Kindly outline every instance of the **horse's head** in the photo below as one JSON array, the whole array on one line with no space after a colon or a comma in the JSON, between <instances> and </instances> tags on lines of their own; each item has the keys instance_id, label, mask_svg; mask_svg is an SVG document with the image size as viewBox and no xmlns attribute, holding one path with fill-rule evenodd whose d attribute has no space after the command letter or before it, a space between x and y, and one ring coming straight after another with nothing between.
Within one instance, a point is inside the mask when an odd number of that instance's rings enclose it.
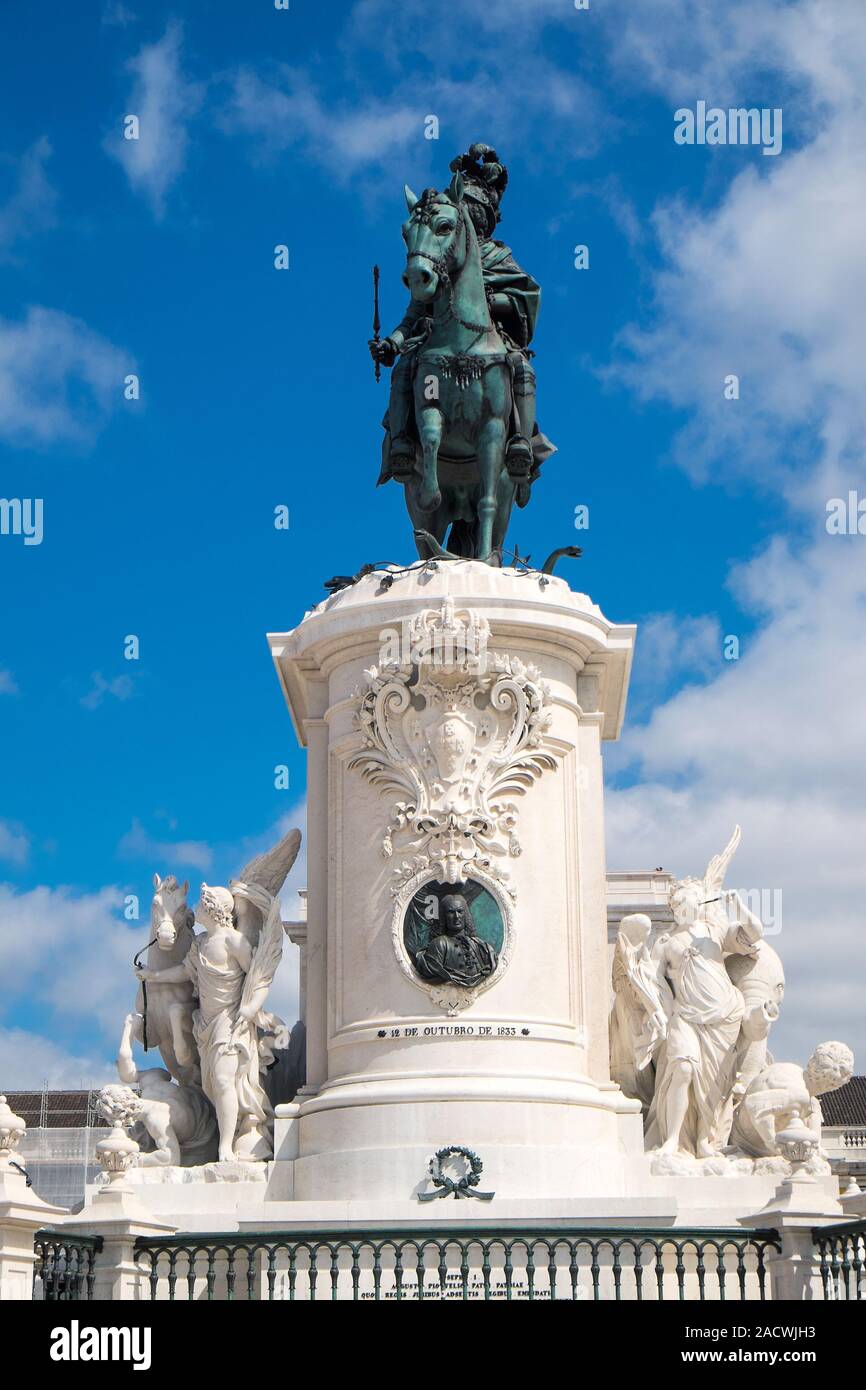
<instances>
[{"instance_id":1,"label":"horse's head","mask_svg":"<svg viewBox=\"0 0 866 1390\"><path fill-rule=\"evenodd\" d=\"M176 945L180 932L190 929L194 915L187 905L188 881L180 885L172 874L160 880L159 874L154 874L153 880L155 892L152 902L152 929L160 950L169 951Z\"/></svg>"},{"instance_id":2,"label":"horse's head","mask_svg":"<svg viewBox=\"0 0 866 1390\"><path fill-rule=\"evenodd\" d=\"M418 303L430 303L460 273L466 261L469 236L467 220L463 206L464 186L460 175L456 173L446 194L428 188L419 198L406 186L405 193L409 215L402 229L407 248L407 267L403 278L413 297Z\"/></svg>"}]
</instances>

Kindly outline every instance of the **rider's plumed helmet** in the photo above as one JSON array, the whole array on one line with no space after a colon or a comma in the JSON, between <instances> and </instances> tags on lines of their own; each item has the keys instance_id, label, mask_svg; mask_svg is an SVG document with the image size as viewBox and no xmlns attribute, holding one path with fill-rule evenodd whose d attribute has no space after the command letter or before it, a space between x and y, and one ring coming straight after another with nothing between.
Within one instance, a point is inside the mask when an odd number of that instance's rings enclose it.
<instances>
[{"instance_id":1,"label":"rider's plumed helmet","mask_svg":"<svg viewBox=\"0 0 866 1390\"><path fill-rule=\"evenodd\" d=\"M479 237L483 239L490 238L501 216L500 205L508 180L507 169L499 160L496 150L486 144L474 143L468 150L451 161L450 167L452 171L460 174L464 182L466 206Z\"/></svg>"}]
</instances>

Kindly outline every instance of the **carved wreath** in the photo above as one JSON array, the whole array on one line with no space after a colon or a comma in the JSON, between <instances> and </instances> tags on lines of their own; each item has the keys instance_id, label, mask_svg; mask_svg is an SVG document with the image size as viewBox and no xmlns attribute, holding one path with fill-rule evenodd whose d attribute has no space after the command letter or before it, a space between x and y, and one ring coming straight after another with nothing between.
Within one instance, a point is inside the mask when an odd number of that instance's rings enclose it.
<instances>
[{"instance_id":1,"label":"carved wreath","mask_svg":"<svg viewBox=\"0 0 866 1390\"><path fill-rule=\"evenodd\" d=\"M478 1187L483 1167L480 1157L467 1147L456 1145L440 1149L429 1161L428 1172L436 1190L428 1193L419 1193L419 1200L425 1202L453 1195L456 1199L473 1197L483 1200L490 1200L496 1195L492 1192L473 1191ZM456 1156L463 1158L468 1165L468 1170L458 1181L450 1178L443 1172L443 1164L449 1159Z\"/></svg>"}]
</instances>

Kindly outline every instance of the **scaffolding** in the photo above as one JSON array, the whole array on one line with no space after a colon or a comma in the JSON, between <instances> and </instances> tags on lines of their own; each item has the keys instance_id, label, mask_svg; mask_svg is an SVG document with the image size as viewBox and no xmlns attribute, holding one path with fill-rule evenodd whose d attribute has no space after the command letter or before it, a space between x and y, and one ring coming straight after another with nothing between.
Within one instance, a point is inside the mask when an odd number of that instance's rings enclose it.
<instances>
[{"instance_id":1,"label":"scaffolding","mask_svg":"<svg viewBox=\"0 0 866 1390\"><path fill-rule=\"evenodd\" d=\"M27 1129L17 1149L17 1159L26 1170L37 1195L50 1204L75 1209L84 1202L86 1185L96 1179L100 1171L95 1155L95 1146L106 1124L97 1111L98 1089L60 1091L44 1087L38 1091L6 1093L12 1112L25 1119Z\"/></svg>"}]
</instances>

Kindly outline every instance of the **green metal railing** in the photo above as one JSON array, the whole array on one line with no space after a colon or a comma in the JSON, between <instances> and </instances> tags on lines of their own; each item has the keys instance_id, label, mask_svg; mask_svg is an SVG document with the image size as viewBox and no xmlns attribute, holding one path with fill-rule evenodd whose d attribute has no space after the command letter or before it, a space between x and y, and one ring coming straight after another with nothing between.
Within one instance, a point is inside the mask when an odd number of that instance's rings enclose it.
<instances>
[{"instance_id":1,"label":"green metal railing","mask_svg":"<svg viewBox=\"0 0 866 1390\"><path fill-rule=\"evenodd\" d=\"M41 1298L47 1301L87 1301L93 1299L95 1255L102 1249L102 1238L83 1235L67 1235L60 1231L38 1230L34 1238L34 1246L37 1259L34 1271L34 1298Z\"/></svg>"},{"instance_id":2,"label":"green metal railing","mask_svg":"<svg viewBox=\"0 0 866 1390\"><path fill-rule=\"evenodd\" d=\"M866 1219L815 1228L812 1233L818 1255L823 1294L826 1301L851 1301L862 1300L866 1291L866 1278L863 1273L866 1262Z\"/></svg>"},{"instance_id":3,"label":"green metal railing","mask_svg":"<svg viewBox=\"0 0 866 1390\"><path fill-rule=\"evenodd\" d=\"M151 1299L304 1301L327 1300L383 1301L464 1300L763 1300L767 1295L766 1251L780 1249L774 1230L746 1232L741 1228L667 1231L629 1228L559 1228L544 1235L535 1230L435 1227L403 1231L283 1232L201 1233L138 1239L135 1258L142 1275L142 1295Z\"/></svg>"},{"instance_id":4,"label":"green metal railing","mask_svg":"<svg viewBox=\"0 0 866 1390\"><path fill-rule=\"evenodd\" d=\"M136 1240L135 1256L141 1276L140 1297L163 1300L276 1300L434 1301L443 1299L556 1301L569 1300L763 1300L770 1295L766 1253L780 1251L775 1230L746 1232L740 1228L676 1230L562 1227L544 1234L524 1229L436 1227L391 1231L197 1233ZM52 1301L86 1301L94 1298L95 1260L102 1247L102 1238L41 1229L35 1237L34 1297ZM817 1227L811 1232L825 1301L863 1301L866 1290L866 1220Z\"/></svg>"}]
</instances>

